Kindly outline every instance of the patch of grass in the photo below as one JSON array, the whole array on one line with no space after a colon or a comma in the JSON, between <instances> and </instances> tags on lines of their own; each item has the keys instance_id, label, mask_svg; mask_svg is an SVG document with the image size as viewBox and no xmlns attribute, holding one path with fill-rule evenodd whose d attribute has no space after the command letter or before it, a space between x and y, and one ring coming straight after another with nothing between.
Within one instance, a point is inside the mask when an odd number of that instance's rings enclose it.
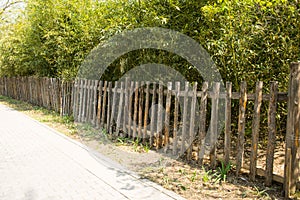
<instances>
[{"instance_id":1,"label":"patch of grass","mask_svg":"<svg viewBox=\"0 0 300 200\"><path fill-rule=\"evenodd\" d=\"M230 163L225 166L224 162L221 162L221 167L218 168L219 176L222 181L223 179L223 182L225 182L229 171L231 170L231 166L232 166Z\"/></svg>"},{"instance_id":2,"label":"patch of grass","mask_svg":"<svg viewBox=\"0 0 300 200\"><path fill-rule=\"evenodd\" d=\"M118 137L114 139L114 141L116 146L127 146L132 147L134 152L143 153L148 153L150 149L150 147L148 143L141 143L139 138L133 139L132 139L125 137Z\"/></svg>"},{"instance_id":3,"label":"patch of grass","mask_svg":"<svg viewBox=\"0 0 300 200\"><path fill-rule=\"evenodd\" d=\"M197 171L195 170L192 175L190 179L192 182L196 182L195 181L197 178Z\"/></svg>"},{"instance_id":4,"label":"patch of grass","mask_svg":"<svg viewBox=\"0 0 300 200\"><path fill-rule=\"evenodd\" d=\"M211 183L216 184L221 182L221 181L225 182L229 171L230 171L231 167L231 165L230 164L226 166L222 162L222 166L217 169L219 170L215 171L214 169L214 171L210 169L211 170L206 170L205 167L202 167L203 174L202 177L202 181L205 183Z\"/></svg>"},{"instance_id":5,"label":"patch of grass","mask_svg":"<svg viewBox=\"0 0 300 200\"><path fill-rule=\"evenodd\" d=\"M169 178L168 176L164 176L163 179L163 184L168 186L169 184L170 179Z\"/></svg>"},{"instance_id":6,"label":"patch of grass","mask_svg":"<svg viewBox=\"0 0 300 200\"><path fill-rule=\"evenodd\" d=\"M205 167L202 166L203 176L202 175L202 180L205 184L206 183L210 182L212 178L211 173L212 175L212 170L208 170L208 172L205 168Z\"/></svg>"},{"instance_id":7,"label":"patch of grass","mask_svg":"<svg viewBox=\"0 0 300 200\"><path fill-rule=\"evenodd\" d=\"M186 175L187 174L185 170L186 169L181 168L177 171L180 171L178 172L182 174L180 175Z\"/></svg>"},{"instance_id":8,"label":"patch of grass","mask_svg":"<svg viewBox=\"0 0 300 200\"><path fill-rule=\"evenodd\" d=\"M296 191L294 195L295 200L296 199L300 199L300 191Z\"/></svg>"},{"instance_id":9,"label":"patch of grass","mask_svg":"<svg viewBox=\"0 0 300 200\"><path fill-rule=\"evenodd\" d=\"M140 149L139 146L140 148L139 144L139 140L137 137L135 140L131 140L131 143L135 152L139 152Z\"/></svg>"},{"instance_id":10,"label":"patch of grass","mask_svg":"<svg viewBox=\"0 0 300 200\"><path fill-rule=\"evenodd\" d=\"M181 190L186 191L188 188L186 186L180 183L177 185Z\"/></svg>"},{"instance_id":11,"label":"patch of grass","mask_svg":"<svg viewBox=\"0 0 300 200\"><path fill-rule=\"evenodd\" d=\"M144 152L148 153L150 149L150 146L148 142L144 143L146 144L142 144L142 145Z\"/></svg>"},{"instance_id":12,"label":"patch of grass","mask_svg":"<svg viewBox=\"0 0 300 200\"><path fill-rule=\"evenodd\" d=\"M80 136L84 138L89 140L92 139L93 139L100 136L99 131L100 130L96 130L93 126L92 128L92 125L87 123L83 123L81 124L77 124L78 132L79 134L80 132Z\"/></svg>"},{"instance_id":13,"label":"patch of grass","mask_svg":"<svg viewBox=\"0 0 300 200\"><path fill-rule=\"evenodd\" d=\"M116 145L119 146L123 146L128 144L128 140L130 140L128 138L120 137L119 136L116 140Z\"/></svg>"},{"instance_id":14,"label":"patch of grass","mask_svg":"<svg viewBox=\"0 0 300 200\"><path fill-rule=\"evenodd\" d=\"M269 194L267 193L267 189L264 189L262 190L255 186L254 185L255 192L255 196L262 197L270 198Z\"/></svg>"},{"instance_id":15,"label":"patch of grass","mask_svg":"<svg viewBox=\"0 0 300 200\"><path fill-rule=\"evenodd\" d=\"M203 174L202 179L203 182L206 183L219 183L221 179L220 178L220 174L216 171L211 170L211 169L207 171L205 168L206 167L202 167Z\"/></svg>"}]
</instances>

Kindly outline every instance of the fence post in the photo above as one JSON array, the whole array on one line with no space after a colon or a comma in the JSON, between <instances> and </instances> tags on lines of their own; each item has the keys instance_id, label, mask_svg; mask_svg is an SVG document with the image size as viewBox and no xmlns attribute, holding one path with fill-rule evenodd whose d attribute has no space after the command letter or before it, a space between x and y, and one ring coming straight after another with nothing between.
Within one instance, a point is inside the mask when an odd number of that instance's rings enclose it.
<instances>
[{"instance_id":1,"label":"fence post","mask_svg":"<svg viewBox=\"0 0 300 200\"><path fill-rule=\"evenodd\" d=\"M246 114L247 94L247 83L244 81L243 81L240 86L240 91L239 108L238 127L238 133L237 152L237 156L236 169L236 175L240 175L239 174L243 166L244 154L245 133L245 127L246 119L245 114Z\"/></svg>"},{"instance_id":2,"label":"fence post","mask_svg":"<svg viewBox=\"0 0 300 200\"><path fill-rule=\"evenodd\" d=\"M267 150L266 159L265 184L267 186L271 186L273 178L273 171L274 155L276 143L276 112L277 108L278 92L278 83L274 81L271 82L270 93L270 97L268 115L268 139Z\"/></svg>"},{"instance_id":3,"label":"fence post","mask_svg":"<svg viewBox=\"0 0 300 200\"><path fill-rule=\"evenodd\" d=\"M289 90L288 88L288 108L287 123L286 142L285 159L284 182L285 196L288 197L289 195L294 193L296 189L296 185L299 178L299 173L300 149L299 142L300 136L299 138L300 114L300 62L294 62L290 64ZM291 149L291 162L287 162L289 161L288 149Z\"/></svg>"},{"instance_id":4,"label":"fence post","mask_svg":"<svg viewBox=\"0 0 300 200\"><path fill-rule=\"evenodd\" d=\"M257 170L256 171L257 163L258 143L259 137L260 117L260 112L262 101L262 96L263 82L259 81L256 84L255 98L254 111L252 125L252 141L251 146L250 165L250 173L249 175L251 180L254 181L256 176Z\"/></svg>"}]
</instances>

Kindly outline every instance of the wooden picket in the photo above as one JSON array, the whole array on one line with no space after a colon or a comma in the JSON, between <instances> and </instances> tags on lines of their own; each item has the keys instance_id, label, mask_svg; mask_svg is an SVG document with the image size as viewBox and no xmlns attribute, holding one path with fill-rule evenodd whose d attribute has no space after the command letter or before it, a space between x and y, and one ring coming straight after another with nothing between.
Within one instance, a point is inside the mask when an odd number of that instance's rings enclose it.
<instances>
[{"instance_id":1,"label":"wooden picket","mask_svg":"<svg viewBox=\"0 0 300 200\"><path fill-rule=\"evenodd\" d=\"M277 100L278 86L277 82L271 82L270 95L269 107L268 114L268 140L266 156L266 176L265 174L266 179L265 182L266 186L270 186L272 184L273 164L274 160L274 156L276 141L276 120Z\"/></svg>"},{"instance_id":2,"label":"wooden picket","mask_svg":"<svg viewBox=\"0 0 300 200\"><path fill-rule=\"evenodd\" d=\"M295 191L299 181L299 170L298 162L300 158L299 134L300 92L300 63L291 63L289 94L278 92L278 82L270 82L269 94L263 94L263 82L257 82L254 93L247 93L247 82L241 82L239 91L232 91L232 83L227 82L223 89L220 82L212 83L203 82L202 84L185 82L186 83L174 82L165 83L145 82L137 82L129 80L114 82L79 79L72 81L66 81L55 78L15 77L0 77L0 95L7 96L57 111L62 115L72 115L77 123L89 123L97 129L102 129L117 137L128 137L139 141L157 150L162 149L164 153L169 153L173 156L186 155L187 161L195 160L200 166L205 161L210 163L211 168L216 168L219 159L226 164L236 163L236 176L248 169L250 179L255 180L257 176L265 176L265 185L270 186L273 180L284 184L286 198ZM283 175L274 174L274 155L276 147L276 119L278 102L288 102L287 128L284 171ZM268 123L267 146L263 149L259 147L262 102L269 102L267 115ZM251 126L250 148L245 146L246 142L245 125L246 127L247 114L246 110L252 109L248 105L249 101L253 102L253 111ZM232 121L232 102L238 100L239 115L236 122ZM265 169L257 167L258 157L263 150L265 154ZM247 147L251 156L245 156L245 151ZM237 130L233 130L232 123L237 123ZM225 115L223 121L219 117L220 113ZM222 122L225 126L224 130L219 127ZM218 148L221 143L222 149ZM216 136L221 135L221 139Z\"/></svg>"},{"instance_id":3,"label":"wooden picket","mask_svg":"<svg viewBox=\"0 0 300 200\"><path fill-rule=\"evenodd\" d=\"M74 110L72 101L73 97L73 90L74 82L67 82L54 78L47 78L25 77L2 77L0 80L0 89L1 95L8 96L18 100L26 101L35 105L41 106L50 109L54 110L62 115L72 115L73 110Z\"/></svg>"},{"instance_id":4,"label":"wooden picket","mask_svg":"<svg viewBox=\"0 0 300 200\"><path fill-rule=\"evenodd\" d=\"M300 143L299 145L300 138L300 134L299 130L300 124L300 68L300 61L295 63L291 63L290 68L289 87L288 96L288 107L287 122L286 141L285 156L284 181L285 197L288 198L290 194L294 193L296 189L299 185L298 184L300 176L300 171L299 167L300 159Z\"/></svg>"},{"instance_id":5,"label":"wooden picket","mask_svg":"<svg viewBox=\"0 0 300 200\"><path fill-rule=\"evenodd\" d=\"M260 81L256 83L255 100L254 108L254 112L252 126L252 144L251 148L250 165L250 179L255 181L257 162L257 158L258 144L259 138L260 118L260 113L262 101L262 92L263 82Z\"/></svg>"},{"instance_id":6,"label":"wooden picket","mask_svg":"<svg viewBox=\"0 0 300 200\"><path fill-rule=\"evenodd\" d=\"M169 152L173 155L183 155L186 151L188 161L196 158L191 154L196 150L197 159L199 164L202 164L208 151L210 155L208 158L212 168L216 167L219 158L216 144L210 147L206 146L207 134L206 125L208 99L211 99L210 122L210 131L215 134L209 134L209 140L216 141L216 137L219 130L218 125L219 99L225 99L224 109L225 115L224 144L224 153L222 159L226 164L231 163L236 163L237 169L237 176L242 169L248 169L250 178L254 180L257 175L266 177L266 185L275 180L282 182L278 176L273 174L274 146L275 135L274 128L276 108L277 101L287 101L287 93L279 93L276 89L276 83L271 83L271 87L270 94L262 94L262 82L258 82L255 93L247 93L247 86L246 82L242 82L240 91L232 92L232 83L226 83L226 91L220 91L220 83L212 83L212 91L209 90L209 84L204 82L202 86L202 90L198 91L198 84L194 84L191 88L189 83L182 84L178 82L174 84L170 82L165 87L162 83L138 82L134 82L127 79L125 82L113 82L99 81L99 83L91 82L84 80L76 80L73 91L79 94L73 94L74 102L84 103L76 100L83 96L89 96L89 88L96 88L97 93L90 91L94 103L85 103L85 104L94 108L83 108L86 106L73 105L75 115L79 106L85 113L87 109L91 109L95 117L85 119L77 118L79 122L88 122L98 128L105 128L107 132L116 136L126 136L135 139L139 139L144 143L149 142L149 146L154 146L157 150L163 148L165 153ZM269 107L268 115L269 121L269 131L268 140L269 144L266 150L266 169L257 168L256 163L257 161L260 118L260 113L262 101L269 101ZM244 162L244 155L246 112L247 101L254 101L254 111L252 122L252 138L251 145L250 168ZM238 144L234 150L231 145L232 129L231 112L232 100L239 100L238 139ZM199 130L194 129L195 124L199 124ZM237 151L237 156L232 155L232 151ZM196 102L200 105L196 109ZM162 106L154 106L159 103ZM178 135L180 129L182 133ZM94 97L92 94L98 94ZM82 97L87 101L86 97ZM199 112L195 111L199 108Z\"/></svg>"}]
</instances>

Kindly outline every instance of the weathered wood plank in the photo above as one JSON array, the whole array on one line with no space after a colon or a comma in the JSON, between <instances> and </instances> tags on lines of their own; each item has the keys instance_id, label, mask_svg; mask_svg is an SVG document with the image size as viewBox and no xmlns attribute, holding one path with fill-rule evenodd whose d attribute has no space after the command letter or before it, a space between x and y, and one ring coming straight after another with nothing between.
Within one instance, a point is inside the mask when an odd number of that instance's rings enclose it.
<instances>
[{"instance_id":1,"label":"weathered wood plank","mask_svg":"<svg viewBox=\"0 0 300 200\"><path fill-rule=\"evenodd\" d=\"M42 100L41 103L42 103L41 106L46 107L46 98L45 83L45 79L43 76L41 79L40 77L41 87L41 91L40 95ZM17 80L17 99L20 100L22 99L21 94L20 87L21 89L20 81L20 77L17 77L16 82Z\"/></svg>"},{"instance_id":2,"label":"weathered wood plank","mask_svg":"<svg viewBox=\"0 0 300 200\"><path fill-rule=\"evenodd\" d=\"M211 119L210 136L210 148L211 146L210 153L210 164L211 168L215 169L216 167L217 161L216 148L218 135L218 120L219 122L218 115L219 98L220 88L220 83L218 82L214 82L213 84L213 88L214 96L212 99Z\"/></svg>"},{"instance_id":3,"label":"weathered wood plank","mask_svg":"<svg viewBox=\"0 0 300 200\"><path fill-rule=\"evenodd\" d=\"M80 118L79 120L79 114L80 104L81 106L80 101L80 95L81 81L80 79L76 79L75 83L75 87L74 92L75 90L74 97L74 107L73 114L75 122L79 122ZM52 96L52 80L51 78L51 84L50 93ZM53 104L52 97L51 100L51 107L53 108L52 102Z\"/></svg>"},{"instance_id":4,"label":"weathered wood plank","mask_svg":"<svg viewBox=\"0 0 300 200\"><path fill-rule=\"evenodd\" d=\"M188 143L189 147L187 153L187 160L191 160L192 158L192 150L193 144L195 137L195 127L196 109L197 93L197 89L198 85L196 81L193 86L193 94L191 102L190 118L189 131L189 139Z\"/></svg>"},{"instance_id":5,"label":"weathered wood plank","mask_svg":"<svg viewBox=\"0 0 300 200\"><path fill-rule=\"evenodd\" d=\"M78 120L80 120L77 122L83 122L83 116L84 102L83 104L84 100L84 88L85 80L81 79L80 82L80 103L78 116ZM56 102L58 101L54 100L55 104L55 107L57 107L57 103ZM54 99L57 99L56 94L55 92L55 96L56 98ZM56 90L56 87L54 87L54 90Z\"/></svg>"},{"instance_id":6,"label":"weathered wood plank","mask_svg":"<svg viewBox=\"0 0 300 200\"><path fill-rule=\"evenodd\" d=\"M62 90L65 90L62 93L62 106L61 104L62 110L61 108L62 112L61 115L63 116L67 115L68 109L68 82L64 81L63 80L61 87L62 85ZM45 94L44 87L43 78L42 80L41 78L42 82L41 86L44 94ZM42 98L43 105L44 107L45 103L45 96L43 100Z\"/></svg>"},{"instance_id":7,"label":"weathered wood plank","mask_svg":"<svg viewBox=\"0 0 300 200\"><path fill-rule=\"evenodd\" d=\"M170 119L171 103L171 94L172 86L172 82L168 82L167 88L166 105L165 112L166 114L164 124L165 129L164 130L164 152L166 153L168 149L169 144L169 140L170 124Z\"/></svg>"},{"instance_id":8,"label":"weathered wood plank","mask_svg":"<svg viewBox=\"0 0 300 200\"><path fill-rule=\"evenodd\" d=\"M143 89L144 85L144 84L143 80L140 85L139 92L139 99L138 108L139 106L138 113L138 139L142 139L142 133L143 117L144 97Z\"/></svg>"},{"instance_id":9,"label":"weathered wood plank","mask_svg":"<svg viewBox=\"0 0 300 200\"><path fill-rule=\"evenodd\" d=\"M262 94L263 82L260 81L256 83L255 100L254 107L254 111L252 125L252 141L251 146L250 165L250 172L249 176L252 181L256 180L255 179L256 173L257 160L258 142L259 137L260 119L260 110L262 102Z\"/></svg>"},{"instance_id":10,"label":"weathered wood plank","mask_svg":"<svg viewBox=\"0 0 300 200\"><path fill-rule=\"evenodd\" d=\"M232 84L231 82L227 82L226 85L226 90L225 109L225 124L224 143L224 163L226 167L229 164L230 160L231 142L231 107L232 89Z\"/></svg>"},{"instance_id":11,"label":"weathered wood plank","mask_svg":"<svg viewBox=\"0 0 300 200\"><path fill-rule=\"evenodd\" d=\"M91 122L92 112L92 103L93 97L92 99L93 93L93 89L92 89L94 84L94 80L89 80L89 83L87 87L88 87L88 93L87 106L87 110L86 121L87 123L91 123L92 121Z\"/></svg>"},{"instance_id":12,"label":"weathered wood plank","mask_svg":"<svg viewBox=\"0 0 300 200\"><path fill-rule=\"evenodd\" d=\"M87 106L87 99L88 89L87 91L88 80L84 80L83 89L83 98L82 113L82 120L80 121L85 122L86 122L86 118Z\"/></svg>"},{"instance_id":13,"label":"weathered wood plank","mask_svg":"<svg viewBox=\"0 0 300 200\"><path fill-rule=\"evenodd\" d=\"M113 124L116 116L117 116L116 112L117 96L117 88L119 83L117 82L119 81L116 81L114 87L113 91L111 92L113 92L112 103L112 109L111 113L110 122L109 133L112 134L113 132Z\"/></svg>"},{"instance_id":14,"label":"weathered wood plank","mask_svg":"<svg viewBox=\"0 0 300 200\"><path fill-rule=\"evenodd\" d=\"M99 129L101 125L102 108L102 102L103 96L102 98L103 86L103 81L101 81L99 82L98 91L98 95L97 110L97 115L96 128L98 128Z\"/></svg>"},{"instance_id":15,"label":"weathered wood plank","mask_svg":"<svg viewBox=\"0 0 300 200\"><path fill-rule=\"evenodd\" d=\"M245 81L241 83L240 90L239 110L238 125L238 136L237 149L237 153L236 160L237 158L236 167L236 174L237 176L240 172L240 171L243 166L244 151L245 133L246 111L247 95L247 85Z\"/></svg>"},{"instance_id":16,"label":"weathered wood plank","mask_svg":"<svg viewBox=\"0 0 300 200\"><path fill-rule=\"evenodd\" d=\"M183 155L186 149L186 145L187 141L186 142L187 136L186 138L188 126L188 118L187 120L188 112L188 100L189 100L188 96L189 86L189 82L185 82L185 90L183 103L183 107L182 126L181 144L180 154Z\"/></svg>"},{"instance_id":17,"label":"weathered wood plank","mask_svg":"<svg viewBox=\"0 0 300 200\"><path fill-rule=\"evenodd\" d=\"M91 84L91 80L86 80L85 91L86 89L86 98L84 106L85 107L84 111L85 109L84 122L90 123L89 122L89 115L91 107L90 104L91 87L90 89Z\"/></svg>"},{"instance_id":18,"label":"weathered wood plank","mask_svg":"<svg viewBox=\"0 0 300 200\"><path fill-rule=\"evenodd\" d=\"M98 98L97 94L97 90L99 83L99 82L100 81L96 80L94 85L93 92L93 109L92 124L94 126L96 126L97 122L97 96Z\"/></svg>"},{"instance_id":19,"label":"weathered wood plank","mask_svg":"<svg viewBox=\"0 0 300 200\"><path fill-rule=\"evenodd\" d=\"M87 94L85 108L86 106L86 112L85 119L84 121L88 123L91 121L89 121L89 117L91 106L91 88L92 80L87 80L86 88Z\"/></svg>"},{"instance_id":20,"label":"weathered wood plank","mask_svg":"<svg viewBox=\"0 0 300 200\"><path fill-rule=\"evenodd\" d=\"M71 108L70 110L71 96L71 83L69 80L67 83L67 95L66 102L67 100L66 105L67 107L66 108L65 115L70 116ZM47 90L45 87L45 92L47 96L47 91ZM46 105L47 103L47 97L46 98Z\"/></svg>"},{"instance_id":21,"label":"weathered wood plank","mask_svg":"<svg viewBox=\"0 0 300 200\"><path fill-rule=\"evenodd\" d=\"M149 91L150 83L148 80L146 83L146 88L145 93L146 97L145 102L144 117L144 122L143 137L143 141L144 145L146 143L147 131L148 123L149 107L149 98L150 94Z\"/></svg>"},{"instance_id":22,"label":"weathered wood plank","mask_svg":"<svg viewBox=\"0 0 300 200\"><path fill-rule=\"evenodd\" d=\"M208 88L208 82L204 82L202 86L202 94L200 106L200 112L199 131L198 142L199 150L198 154L199 160L199 165L201 165L203 164L203 160L205 153L206 147L205 143L206 129L206 118L207 108L207 104L208 92L207 94Z\"/></svg>"},{"instance_id":23,"label":"weathered wood plank","mask_svg":"<svg viewBox=\"0 0 300 200\"><path fill-rule=\"evenodd\" d=\"M61 100L62 98L61 94L62 96L61 91L61 80L59 79L55 79L57 80L56 84L56 88L55 89L57 92L56 91L57 95L57 101L56 99L57 103L57 112L61 113ZM38 87L40 89L38 82L37 81ZM38 96L38 93L35 94ZM37 91L39 91L38 89Z\"/></svg>"},{"instance_id":24,"label":"weathered wood plank","mask_svg":"<svg viewBox=\"0 0 300 200\"><path fill-rule=\"evenodd\" d=\"M287 148L286 150L285 159L285 163L284 186L284 195L286 199L289 199L293 191L291 190L293 189L291 184L292 180L293 173L292 172L292 153L291 148Z\"/></svg>"},{"instance_id":25,"label":"weathered wood plank","mask_svg":"<svg viewBox=\"0 0 300 200\"><path fill-rule=\"evenodd\" d=\"M157 119L156 136L156 150L157 150L162 147L162 140L163 122L163 83L161 82L159 83L158 94L158 106Z\"/></svg>"},{"instance_id":26,"label":"weathered wood plank","mask_svg":"<svg viewBox=\"0 0 300 200\"><path fill-rule=\"evenodd\" d=\"M288 99L287 92L278 92L278 102L286 102ZM240 93L238 92L232 92L232 96L231 100L239 100L240 98ZM255 101L255 93L250 93L248 94L247 95L247 101ZM262 98L264 102L265 101L269 101L270 97L269 94L263 94ZM226 99L227 92L220 92L219 98L222 99ZM210 99L213 97L213 93L212 91L208 91L207 96L208 94L208 99ZM203 95L202 92L203 91L197 91L197 97L201 97ZM183 97L184 95L184 90L182 91L180 91L178 96ZM189 98L193 96L193 92L189 90L188 94ZM151 88L148 93L153 94L153 90ZM175 92L175 90L172 90L172 96L174 96ZM167 90L164 90L164 95L168 94L167 93Z\"/></svg>"},{"instance_id":27,"label":"weathered wood plank","mask_svg":"<svg viewBox=\"0 0 300 200\"><path fill-rule=\"evenodd\" d=\"M111 104L112 98L111 100L112 90L112 82L110 82L108 83L107 96L107 108L106 123L106 129L108 133L112 133L108 131L110 131L110 118L112 117L111 115L111 111L112 107L111 106L112 102Z\"/></svg>"},{"instance_id":28,"label":"weathered wood plank","mask_svg":"<svg viewBox=\"0 0 300 200\"><path fill-rule=\"evenodd\" d=\"M150 129L150 138L149 143L150 141L150 146L153 146L154 140L153 141L154 131L155 120L155 116L156 108L155 110L156 98L156 84L154 81L153 86L153 92L154 90L152 97L151 110L151 114Z\"/></svg>"},{"instance_id":29,"label":"weathered wood plank","mask_svg":"<svg viewBox=\"0 0 300 200\"><path fill-rule=\"evenodd\" d=\"M70 116L71 112L71 103L72 97L71 99L72 95L72 86L70 81L68 81L67 84L67 108L66 115L69 116ZM47 88L45 88L46 89L45 91L47 95ZM47 102L47 99L46 100Z\"/></svg>"},{"instance_id":30,"label":"weathered wood plank","mask_svg":"<svg viewBox=\"0 0 300 200\"><path fill-rule=\"evenodd\" d=\"M276 82L271 82L270 95L269 107L268 114L268 142L266 158L266 171L265 178L266 176L265 182L266 186L271 186L272 182L273 167L274 159L274 154L276 142L276 117L277 103L278 87L278 83Z\"/></svg>"},{"instance_id":31,"label":"weathered wood plank","mask_svg":"<svg viewBox=\"0 0 300 200\"><path fill-rule=\"evenodd\" d=\"M131 137L132 137L132 130L131 126L132 122L132 108L133 96L134 86L134 82L131 82L130 85L129 92L128 90L129 95L128 110L129 110L128 113L128 136Z\"/></svg>"},{"instance_id":32,"label":"weathered wood plank","mask_svg":"<svg viewBox=\"0 0 300 200\"><path fill-rule=\"evenodd\" d=\"M292 195L296 190L296 183L299 178L299 167L300 159L299 161L300 147L299 142L300 138L299 134L300 118L300 80L300 62L295 63L290 63L290 77L289 81L288 102L287 130L286 137L286 157L287 155L287 149L290 148L291 150L291 174L287 174L286 171L288 167L285 162L285 189L288 179L290 179L290 186L289 190ZM285 159L286 160L290 159L287 156ZM287 177L286 175L291 175L291 177Z\"/></svg>"},{"instance_id":33,"label":"weathered wood plank","mask_svg":"<svg viewBox=\"0 0 300 200\"><path fill-rule=\"evenodd\" d=\"M93 90L94 92L93 88L95 83L95 80L91 80L90 83L89 89L90 93L90 96L88 101L89 107L88 116L87 114L87 119L88 123L90 123L91 125L92 121L93 105Z\"/></svg>"},{"instance_id":34,"label":"weathered wood plank","mask_svg":"<svg viewBox=\"0 0 300 200\"><path fill-rule=\"evenodd\" d=\"M123 119L123 132L124 134L127 133L127 129L126 125L128 124L128 111L129 113L128 109L129 93L128 94L129 88L129 80L128 76L125 80L124 97L124 102ZM117 87L116 90L115 92L117 92Z\"/></svg>"},{"instance_id":35,"label":"weathered wood plank","mask_svg":"<svg viewBox=\"0 0 300 200\"><path fill-rule=\"evenodd\" d=\"M106 81L104 82L103 91L102 107L102 108L101 112L102 111L101 115L102 113L101 119L100 128L103 128L101 129L105 128L105 124L106 110L107 94L107 88L108 82Z\"/></svg>"},{"instance_id":36,"label":"weathered wood plank","mask_svg":"<svg viewBox=\"0 0 300 200\"><path fill-rule=\"evenodd\" d=\"M178 140L178 125L179 109L179 99L180 97L178 96L180 91L180 82L176 82L175 85L175 96L174 107L174 111L173 134L173 152L172 152L174 156L177 155L177 151L178 147L177 148Z\"/></svg>"},{"instance_id":37,"label":"weathered wood plank","mask_svg":"<svg viewBox=\"0 0 300 200\"><path fill-rule=\"evenodd\" d=\"M138 91L139 87L139 82L135 82L134 97L134 107L133 122L133 138L136 138L137 136L137 128L138 124L137 122L138 110L139 90Z\"/></svg>"},{"instance_id":38,"label":"weathered wood plank","mask_svg":"<svg viewBox=\"0 0 300 200\"><path fill-rule=\"evenodd\" d=\"M124 82L121 82L121 91L119 95L120 95L118 108L118 112L116 126L116 134L119 135L120 129L121 127L122 129L121 125L122 115L123 106L124 92Z\"/></svg>"},{"instance_id":39,"label":"weathered wood plank","mask_svg":"<svg viewBox=\"0 0 300 200\"><path fill-rule=\"evenodd\" d=\"M55 80L54 78L50 78L49 81L49 92L50 98L49 96L50 102L50 109L55 111L56 109L56 102L55 104L56 94L55 96L56 91L54 91L55 86ZM80 98L79 93L78 91L77 101L78 101L76 117L78 121L79 104L80 100ZM34 92L30 91L28 95L28 101L31 102L32 102L33 94L33 93ZM30 90L32 89L32 82L28 83L28 90ZM30 77L28 77L27 81L31 81L33 79ZM78 80L78 88L80 88L80 80Z\"/></svg>"},{"instance_id":40,"label":"weathered wood plank","mask_svg":"<svg viewBox=\"0 0 300 200\"><path fill-rule=\"evenodd\" d=\"M68 82L64 81L63 80L62 86L64 90L65 91L61 94L63 95L62 98L63 102L61 106L62 106L62 116L66 116L68 112L68 105L69 101L68 103L69 98L68 89L69 89L68 86ZM43 105L45 105L45 97L43 100ZM41 90L44 90L44 83L42 83L42 84L43 89ZM45 91L42 92L44 92L45 95Z\"/></svg>"}]
</instances>

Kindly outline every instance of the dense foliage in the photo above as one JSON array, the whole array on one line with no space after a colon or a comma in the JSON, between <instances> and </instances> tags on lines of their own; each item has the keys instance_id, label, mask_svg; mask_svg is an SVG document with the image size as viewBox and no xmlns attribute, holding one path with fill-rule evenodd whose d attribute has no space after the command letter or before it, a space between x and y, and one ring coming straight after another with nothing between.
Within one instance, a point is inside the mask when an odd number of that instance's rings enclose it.
<instances>
[{"instance_id":1,"label":"dense foliage","mask_svg":"<svg viewBox=\"0 0 300 200\"><path fill-rule=\"evenodd\" d=\"M154 0L150 1L136 0L131 1L121 0L94 1L90 0L28 0L23 14L15 22L1 25L0 52L0 75L10 76L21 75L52 76L67 78L75 77L79 66L89 52L95 47L117 33L139 27L162 27L179 31L191 37L200 43L212 56L218 67L225 81L232 81L236 90L241 80L247 80L251 88L256 80L262 80L267 83L271 80L279 81L281 89L286 89L290 62L299 59L300 29L300 8L298 0L273 0L269 1L261 0L226 0L210 1L188 0ZM195 75L186 61L171 53L158 50L140 50L125 55L114 62L111 68L110 79L116 79L124 72L137 65L148 62L163 63L168 64L178 70L190 80L198 80L200 75Z\"/></svg>"},{"instance_id":2,"label":"dense foliage","mask_svg":"<svg viewBox=\"0 0 300 200\"><path fill-rule=\"evenodd\" d=\"M233 1L224 1L217 5L209 5L202 8L205 15L204 20L208 22L208 28L214 37L210 37L207 42L207 48L213 56L215 61L220 68L224 79L233 81L234 86L237 87L240 81L245 80L253 87L255 81L261 80L268 84L270 80L274 80L279 81L280 88L286 88L289 70L289 63L298 59L300 55L299 47L300 41L300 18L299 11L300 5L297 0L274 0L270 1L256 0L249 0L239 1L235 0Z\"/></svg>"}]
</instances>

